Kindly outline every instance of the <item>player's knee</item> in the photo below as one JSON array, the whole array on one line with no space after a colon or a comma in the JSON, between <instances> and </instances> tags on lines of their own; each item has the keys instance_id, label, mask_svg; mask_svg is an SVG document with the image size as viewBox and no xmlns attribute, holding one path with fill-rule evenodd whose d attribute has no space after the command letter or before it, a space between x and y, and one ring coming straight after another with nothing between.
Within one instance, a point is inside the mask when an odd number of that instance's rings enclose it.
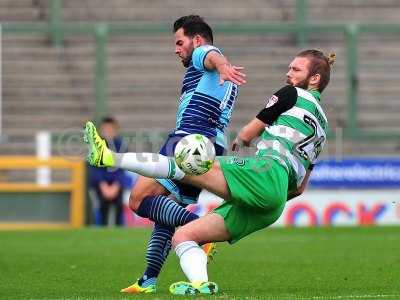
<instances>
[{"instance_id":1,"label":"player's knee","mask_svg":"<svg viewBox=\"0 0 400 300\"><path fill-rule=\"evenodd\" d=\"M148 197L148 193L144 193L141 191L133 189L130 195L129 200L129 206L132 211L137 212L138 209L143 200L147 195Z\"/></svg>"},{"instance_id":2,"label":"player's knee","mask_svg":"<svg viewBox=\"0 0 400 300\"><path fill-rule=\"evenodd\" d=\"M172 238L172 247L174 248L181 243L186 241L190 241L193 240L193 237L191 236L189 231L185 230L184 226L182 227L180 227L175 233Z\"/></svg>"},{"instance_id":3,"label":"player's knee","mask_svg":"<svg viewBox=\"0 0 400 300\"><path fill-rule=\"evenodd\" d=\"M135 199L132 193L132 191L129 197L129 208L133 211L135 212L137 208L137 206L135 202Z\"/></svg>"}]
</instances>

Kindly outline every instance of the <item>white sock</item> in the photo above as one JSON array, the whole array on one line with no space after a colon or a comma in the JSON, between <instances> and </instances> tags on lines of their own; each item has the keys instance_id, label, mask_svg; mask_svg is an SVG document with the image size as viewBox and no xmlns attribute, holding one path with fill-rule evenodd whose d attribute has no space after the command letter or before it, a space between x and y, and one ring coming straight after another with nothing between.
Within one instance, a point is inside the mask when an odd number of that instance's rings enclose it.
<instances>
[{"instance_id":1,"label":"white sock","mask_svg":"<svg viewBox=\"0 0 400 300\"><path fill-rule=\"evenodd\" d=\"M115 163L115 167L135 172L139 174L147 177L158 178L166 178L178 180L182 179L186 174L181 170L177 166L174 159L164 156L160 154L152 153L116 153L112 152Z\"/></svg>"},{"instance_id":2,"label":"white sock","mask_svg":"<svg viewBox=\"0 0 400 300\"><path fill-rule=\"evenodd\" d=\"M175 251L180 260L180 264L183 271L190 282L208 282L207 265L207 255L203 250L196 242L192 241L186 241L179 244L175 247Z\"/></svg>"}]
</instances>

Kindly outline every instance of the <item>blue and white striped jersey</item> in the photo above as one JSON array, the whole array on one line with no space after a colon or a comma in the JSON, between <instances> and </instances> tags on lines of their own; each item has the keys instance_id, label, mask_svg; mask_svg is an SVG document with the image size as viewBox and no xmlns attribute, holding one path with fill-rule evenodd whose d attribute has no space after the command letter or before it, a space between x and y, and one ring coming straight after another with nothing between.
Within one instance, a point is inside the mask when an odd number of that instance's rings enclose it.
<instances>
[{"instance_id":1,"label":"blue and white striped jersey","mask_svg":"<svg viewBox=\"0 0 400 300\"><path fill-rule=\"evenodd\" d=\"M212 51L222 52L217 48L210 45L206 45L197 48L193 51L192 60L184 76L177 116L175 132L198 133L202 134L210 138L216 138L216 143L226 148L226 139L224 132L230 121L231 115L238 93L238 85L226 81L223 85L219 85L219 73L215 70L210 71L204 68L204 60L207 54Z\"/></svg>"}]
</instances>

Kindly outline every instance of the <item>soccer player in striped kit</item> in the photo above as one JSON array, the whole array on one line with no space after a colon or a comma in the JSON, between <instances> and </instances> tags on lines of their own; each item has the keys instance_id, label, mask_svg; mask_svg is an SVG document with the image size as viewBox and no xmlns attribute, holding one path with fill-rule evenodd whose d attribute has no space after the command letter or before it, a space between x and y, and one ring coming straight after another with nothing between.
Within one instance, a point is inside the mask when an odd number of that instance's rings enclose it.
<instances>
[{"instance_id":1,"label":"soccer player in striped kit","mask_svg":"<svg viewBox=\"0 0 400 300\"><path fill-rule=\"evenodd\" d=\"M137 172L150 177L163 178L171 178L208 190L226 201L209 214L180 227L173 236L173 247L180 260L180 265L188 280L175 283L170 286L170 292L177 295L196 294L213 294L219 291L217 284L208 280L207 265L207 256L199 245L210 242L225 241L234 243L253 232L267 227L272 224L280 217L287 201L303 193L306 187L313 167L325 144L328 125L327 119L321 105L321 94L330 81L331 66L335 60L335 55L326 56L320 51L311 49L300 52L291 62L286 76L288 85L276 92L268 101L266 107L261 110L253 120L243 127L233 145L234 149L249 145L255 138L262 137L257 146L258 150L253 157L218 157L211 170L200 176L185 175L177 166L170 168L173 159L159 155L155 158L147 153L148 160L144 162L137 159L138 153L119 154L111 152L97 133L93 123L87 122L85 130L85 137L90 146L88 160L91 165L103 165L123 168Z\"/></svg>"},{"instance_id":2,"label":"soccer player in striped kit","mask_svg":"<svg viewBox=\"0 0 400 300\"><path fill-rule=\"evenodd\" d=\"M177 143L183 136L193 133L203 134L211 139L214 143L217 155L221 155L225 152L226 140L224 132L229 123L238 93L238 86L245 82L241 67L232 66L217 47L213 46L213 33L209 25L200 16L190 15L182 17L175 21L173 28L175 47L175 53L181 61L186 70L183 80L176 122L176 128L170 133L160 151L164 156L173 156L174 150ZM187 211L184 207L197 201L201 189L169 179L154 179L141 176L132 190L129 203L131 209L140 216L151 219L155 224L148 246L146 256L147 267L142 276L135 283L120 291L128 293L151 293L156 292L156 281L171 247L171 239L175 231L175 227L183 225L198 218L196 214ZM172 193L177 199L177 203L167 196Z\"/></svg>"}]
</instances>

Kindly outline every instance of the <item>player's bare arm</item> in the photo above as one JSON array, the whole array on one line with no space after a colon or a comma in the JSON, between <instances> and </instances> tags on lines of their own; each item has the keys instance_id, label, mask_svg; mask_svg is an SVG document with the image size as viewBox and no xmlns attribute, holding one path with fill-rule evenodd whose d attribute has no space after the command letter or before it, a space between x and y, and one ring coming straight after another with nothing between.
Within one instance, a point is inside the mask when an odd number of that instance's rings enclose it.
<instances>
[{"instance_id":1,"label":"player's bare arm","mask_svg":"<svg viewBox=\"0 0 400 300\"><path fill-rule=\"evenodd\" d=\"M293 107L296 101L297 97L297 92L295 88L290 86L285 86L275 93L268 100L266 107L261 110L257 115L257 116L241 129L237 137L233 143L231 147L232 151L236 151L242 146L249 146L251 141L255 138L260 136L263 131L269 126L283 113Z\"/></svg>"},{"instance_id":2,"label":"player's bare arm","mask_svg":"<svg viewBox=\"0 0 400 300\"><path fill-rule=\"evenodd\" d=\"M208 70L212 70L216 69L220 75L220 84L222 84L226 81L230 81L238 85L246 84L245 76L246 78L246 74L242 72L243 67L231 65L225 56L222 55L216 51L210 51L207 55L204 61L204 65Z\"/></svg>"},{"instance_id":3,"label":"player's bare arm","mask_svg":"<svg viewBox=\"0 0 400 300\"><path fill-rule=\"evenodd\" d=\"M263 122L257 118L255 118L252 120L239 131L239 133L233 143L231 147L232 151L237 151L240 147L245 146L249 146L251 141L255 138L260 136L261 134L264 130L267 125Z\"/></svg>"}]
</instances>

